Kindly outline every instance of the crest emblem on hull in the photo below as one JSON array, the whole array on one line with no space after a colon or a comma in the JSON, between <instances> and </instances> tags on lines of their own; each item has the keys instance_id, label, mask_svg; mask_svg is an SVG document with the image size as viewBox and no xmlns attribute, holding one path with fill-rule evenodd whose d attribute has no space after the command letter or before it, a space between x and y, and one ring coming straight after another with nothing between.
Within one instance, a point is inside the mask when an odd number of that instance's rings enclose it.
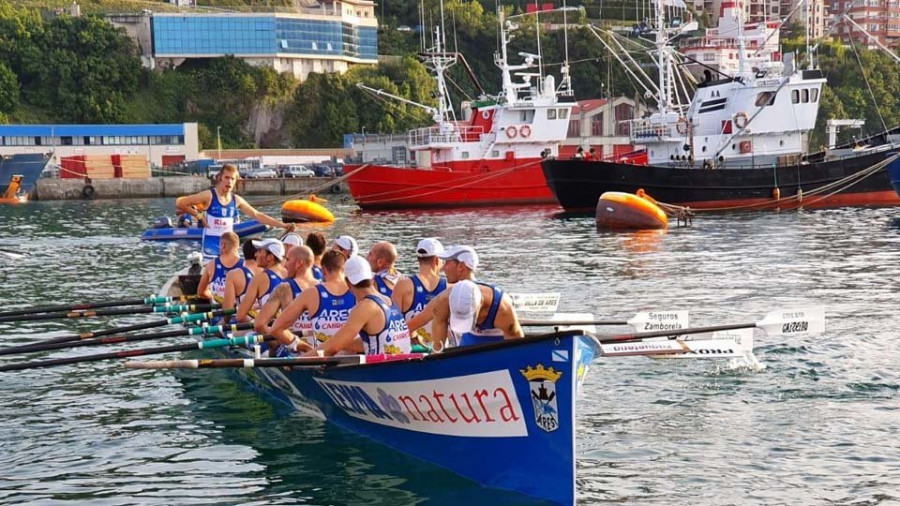
<instances>
[{"instance_id":1,"label":"crest emblem on hull","mask_svg":"<svg viewBox=\"0 0 900 506\"><path fill-rule=\"evenodd\" d=\"M535 424L541 429L547 432L552 432L559 428L558 406L556 395L556 382L564 373L555 371L553 367L545 368L541 363L534 367L529 366L519 372L529 381L530 396L534 413Z\"/></svg>"}]
</instances>

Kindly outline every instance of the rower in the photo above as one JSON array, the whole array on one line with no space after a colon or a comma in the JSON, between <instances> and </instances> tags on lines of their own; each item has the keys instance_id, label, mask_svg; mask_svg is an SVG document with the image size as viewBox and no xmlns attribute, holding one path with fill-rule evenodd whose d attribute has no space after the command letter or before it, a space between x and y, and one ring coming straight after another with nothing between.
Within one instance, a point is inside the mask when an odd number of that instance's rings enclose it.
<instances>
[{"instance_id":1,"label":"rower","mask_svg":"<svg viewBox=\"0 0 900 506\"><path fill-rule=\"evenodd\" d=\"M323 275L321 267L322 256L324 255L327 247L327 243L324 235L320 232L310 232L307 237L306 244L312 251L314 255L314 264L312 268L312 274L320 283L323 279Z\"/></svg>"},{"instance_id":2,"label":"rower","mask_svg":"<svg viewBox=\"0 0 900 506\"><path fill-rule=\"evenodd\" d=\"M177 198L175 203L176 213L188 214L197 219L198 224L203 227L202 244L203 255L211 259L219 254L219 237L226 232L233 231L234 222L238 215L238 210L265 225L283 228L289 231L293 231L295 226L275 219L257 210L238 195L233 193L235 187L239 179L238 169L233 165L228 164L223 167L219 175L216 185L208 190L204 190L195 194ZM197 208L207 209L205 217Z\"/></svg>"},{"instance_id":3,"label":"rower","mask_svg":"<svg viewBox=\"0 0 900 506\"><path fill-rule=\"evenodd\" d=\"M410 353L410 334L402 314L390 299L379 293L376 288L372 271L368 261L358 256L352 256L345 264L344 274L347 284L356 300L356 304L351 310L347 321L336 334L322 345L318 351L320 356L331 356L343 351L354 351L354 344L357 334L362 341L365 355L396 355ZM317 355L316 351L309 351L308 355Z\"/></svg>"},{"instance_id":4,"label":"rower","mask_svg":"<svg viewBox=\"0 0 900 506\"><path fill-rule=\"evenodd\" d=\"M356 304L356 300L344 280L344 270L345 260L343 254L332 249L323 255L322 262L324 281L303 291L300 296L284 309L272 325L269 334L294 351L309 351L330 339L347 321L351 308ZM301 342L288 329L294 330L294 334L299 334L301 330L306 336L306 342Z\"/></svg>"},{"instance_id":5,"label":"rower","mask_svg":"<svg viewBox=\"0 0 900 506\"><path fill-rule=\"evenodd\" d=\"M262 270L258 265L256 259L256 249L253 245L253 240L247 239L242 243L243 264L240 268L232 270L226 275L225 282L225 294L222 303L222 309L234 309L239 306L242 300L245 295L251 279Z\"/></svg>"},{"instance_id":6,"label":"rower","mask_svg":"<svg viewBox=\"0 0 900 506\"><path fill-rule=\"evenodd\" d=\"M456 245L444 250L436 255L444 262L442 269L446 277L447 284L451 285L461 280L475 280L474 273L478 266L479 260L477 253L471 246ZM422 311L407 322L411 332L415 332L432 321L435 298L431 301Z\"/></svg>"},{"instance_id":7,"label":"rower","mask_svg":"<svg viewBox=\"0 0 900 506\"><path fill-rule=\"evenodd\" d=\"M282 237L281 240L284 245L285 249L285 259L293 247L304 245L301 236L297 233L293 232L289 232Z\"/></svg>"},{"instance_id":8,"label":"rower","mask_svg":"<svg viewBox=\"0 0 900 506\"><path fill-rule=\"evenodd\" d=\"M357 242L354 238L348 235L342 235L335 239L332 245L332 249L341 252L344 256L346 260L353 256L359 255L359 248Z\"/></svg>"},{"instance_id":9,"label":"rower","mask_svg":"<svg viewBox=\"0 0 900 506\"><path fill-rule=\"evenodd\" d=\"M253 245L257 248L256 259L259 266L264 270L253 277L247 289L246 295L241 301L236 314L236 320L240 323L245 323L249 321L249 313L251 309L260 308L266 303L272 292L283 280L287 273L282 263L284 256L284 245L277 239L266 239L259 241L253 240Z\"/></svg>"},{"instance_id":10,"label":"rower","mask_svg":"<svg viewBox=\"0 0 900 506\"><path fill-rule=\"evenodd\" d=\"M202 275L198 286L197 295L207 299L221 301L225 294L225 282L228 272L241 267L244 263L238 252L239 244L239 237L233 232L225 232L220 239L220 255L207 263L204 267Z\"/></svg>"},{"instance_id":11,"label":"rower","mask_svg":"<svg viewBox=\"0 0 900 506\"><path fill-rule=\"evenodd\" d=\"M447 288L447 279L440 276L441 260L436 256L444 251L443 245L437 239L427 238L419 241L416 251L418 262L418 272L412 276L400 278L393 291L392 300L403 313L407 323L414 317L423 311L429 302ZM422 344L430 342L431 328L431 323L429 322L417 330L413 337Z\"/></svg>"},{"instance_id":12,"label":"rower","mask_svg":"<svg viewBox=\"0 0 900 506\"><path fill-rule=\"evenodd\" d=\"M294 246L286 255L284 264L287 274L287 278L275 288L268 300L262 307L254 321L254 330L261 334L270 334L269 323L278 313L287 307L306 289L318 284L317 280L312 276L311 269L313 258L313 252L306 246Z\"/></svg>"},{"instance_id":13,"label":"rower","mask_svg":"<svg viewBox=\"0 0 900 506\"><path fill-rule=\"evenodd\" d=\"M396 270L394 265L398 257L396 249L393 244L385 241L379 241L372 246L367 256L368 261L371 269L374 273L374 280L378 292L390 299L395 286L401 275Z\"/></svg>"},{"instance_id":14,"label":"rower","mask_svg":"<svg viewBox=\"0 0 900 506\"><path fill-rule=\"evenodd\" d=\"M497 287L484 283L477 283L471 280L463 280L454 284L452 288L444 292L434 300L432 331L432 340L434 351L439 353L447 340L447 346L467 346L497 342L507 339L523 338L524 334L518 320L511 298Z\"/></svg>"}]
</instances>

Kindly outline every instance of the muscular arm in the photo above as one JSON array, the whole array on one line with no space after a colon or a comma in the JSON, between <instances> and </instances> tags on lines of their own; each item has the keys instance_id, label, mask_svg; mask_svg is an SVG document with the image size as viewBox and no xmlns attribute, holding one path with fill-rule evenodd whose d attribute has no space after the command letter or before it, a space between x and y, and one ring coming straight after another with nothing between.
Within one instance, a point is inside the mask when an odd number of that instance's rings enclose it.
<instances>
[{"instance_id":1,"label":"muscular arm","mask_svg":"<svg viewBox=\"0 0 900 506\"><path fill-rule=\"evenodd\" d=\"M283 228L289 231L294 230L295 226L294 224L287 224L281 221L277 220L262 212L257 210L243 199L243 198L235 194L236 205L240 211L246 214L259 222L269 226Z\"/></svg>"},{"instance_id":2,"label":"muscular arm","mask_svg":"<svg viewBox=\"0 0 900 506\"><path fill-rule=\"evenodd\" d=\"M334 336L324 343L320 348L323 352L325 356L331 356L345 349L350 350L354 340L376 310L380 312L380 308L373 302L368 300L363 300L355 305L348 315L348 320Z\"/></svg>"},{"instance_id":3,"label":"muscular arm","mask_svg":"<svg viewBox=\"0 0 900 506\"><path fill-rule=\"evenodd\" d=\"M268 334L270 330L268 323L275 317L279 310L286 307L290 303L292 294L290 286L286 283L282 283L276 287L271 296L266 303L261 309L254 320L254 329L257 333Z\"/></svg>"},{"instance_id":4,"label":"muscular arm","mask_svg":"<svg viewBox=\"0 0 900 506\"><path fill-rule=\"evenodd\" d=\"M432 321L432 346L434 352L440 352L443 348L449 332L449 318L450 314L449 307L449 296L442 294L432 300L426 308L432 307L433 320Z\"/></svg>"},{"instance_id":5,"label":"muscular arm","mask_svg":"<svg viewBox=\"0 0 900 506\"><path fill-rule=\"evenodd\" d=\"M199 296L207 299L212 300L213 295L209 287L210 282L215 268L215 260L210 260L204 267L202 275L198 285L197 294Z\"/></svg>"},{"instance_id":6,"label":"muscular arm","mask_svg":"<svg viewBox=\"0 0 900 506\"><path fill-rule=\"evenodd\" d=\"M441 297L439 296L428 303L419 314L407 321L407 325L411 334L424 326L433 320L433 314L436 301Z\"/></svg>"},{"instance_id":7,"label":"muscular arm","mask_svg":"<svg viewBox=\"0 0 900 506\"><path fill-rule=\"evenodd\" d=\"M397 307L403 312L408 311L412 303L413 289L413 284L410 278L406 277L402 277L397 283L392 293L391 299Z\"/></svg>"},{"instance_id":8,"label":"muscular arm","mask_svg":"<svg viewBox=\"0 0 900 506\"><path fill-rule=\"evenodd\" d=\"M199 213L193 206L204 209L208 208L211 202L211 192L206 190L194 194L177 198L175 202L175 209L177 214L188 214L196 218Z\"/></svg>"},{"instance_id":9,"label":"muscular arm","mask_svg":"<svg viewBox=\"0 0 900 506\"><path fill-rule=\"evenodd\" d=\"M249 321L249 313L258 297L258 294L263 293L268 287L263 284L268 285L269 279L262 273L254 276L251 281L245 297L242 300L236 314L236 320L240 323L245 323Z\"/></svg>"},{"instance_id":10,"label":"muscular arm","mask_svg":"<svg viewBox=\"0 0 900 506\"><path fill-rule=\"evenodd\" d=\"M518 320L516 313L509 295L504 294L501 303L500 311L498 316L502 316L502 323L496 326L504 332L504 339L510 339L523 338L524 334L523 330Z\"/></svg>"},{"instance_id":11,"label":"muscular arm","mask_svg":"<svg viewBox=\"0 0 900 506\"><path fill-rule=\"evenodd\" d=\"M303 291L299 297L285 307L270 328L269 334L279 340L280 343L288 344L293 340L293 336L289 329L304 313L313 314L318 310L318 293L314 286Z\"/></svg>"}]
</instances>

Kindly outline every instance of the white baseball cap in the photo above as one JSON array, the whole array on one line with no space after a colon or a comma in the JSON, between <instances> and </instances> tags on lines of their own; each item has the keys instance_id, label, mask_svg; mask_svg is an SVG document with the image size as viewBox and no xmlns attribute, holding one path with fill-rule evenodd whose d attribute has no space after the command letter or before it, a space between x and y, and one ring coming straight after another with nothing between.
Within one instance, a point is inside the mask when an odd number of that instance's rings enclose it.
<instances>
[{"instance_id":1,"label":"white baseball cap","mask_svg":"<svg viewBox=\"0 0 900 506\"><path fill-rule=\"evenodd\" d=\"M302 238L298 234L294 233L288 233L283 237L282 241L284 245L301 246L304 244Z\"/></svg>"},{"instance_id":2,"label":"white baseball cap","mask_svg":"<svg viewBox=\"0 0 900 506\"><path fill-rule=\"evenodd\" d=\"M418 242L416 251L417 257L422 258L435 256L443 252L444 248L441 242L434 238L425 238Z\"/></svg>"},{"instance_id":3,"label":"white baseball cap","mask_svg":"<svg viewBox=\"0 0 900 506\"><path fill-rule=\"evenodd\" d=\"M352 237L348 235L341 235L334 240L334 244L336 245L348 253L350 257L356 256L359 252L359 248L356 240Z\"/></svg>"},{"instance_id":4,"label":"white baseball cap","mask_svg":"<svg viewBox=\"0 0 900 506\"><path fill-rule=\"evenodd\" d=\"M270 239L258 240L253 240L252 245L258 250L266 250L280 260L283 260L285 253L284 245L280 240L271 238Z\"/></svg>"},{"instance_id":5,"label":"white baseball cap","mask_svg":"<svg viewBox=\"0 0 900 506\"><path fill-rule=\"evenodd\" d=\"M479 261L478 256L474 249L469 246L453 246L436 255L443 260L456 260L464 264L473 271L477 269Z\"/></svg>"},{"instance_id":6,"label":"white baseball cap","mask_svg":"<svg viewBox=\"0 0 900 506\"><path fill-rule=\"evenodd\" d=\"M356 285L366 279L373 279L373 274L370 266L368 260L357 255L355 255L350 257L344 265L344 275L349 280L352 285Z\"/></svg>"},{"instance_id":7,"label":"white baseball cap","mask_svg":"<svg viewBox=\"0 0 900 506\"><path fill-rule=\"evenodd\" d=\"M475 326L478 313L482 300L481 290L477 284L469 280L464 280L454 284L449 295L450 315L450 327L452 331L460 334L472 331Z\"/></svg>"}]
</instances>

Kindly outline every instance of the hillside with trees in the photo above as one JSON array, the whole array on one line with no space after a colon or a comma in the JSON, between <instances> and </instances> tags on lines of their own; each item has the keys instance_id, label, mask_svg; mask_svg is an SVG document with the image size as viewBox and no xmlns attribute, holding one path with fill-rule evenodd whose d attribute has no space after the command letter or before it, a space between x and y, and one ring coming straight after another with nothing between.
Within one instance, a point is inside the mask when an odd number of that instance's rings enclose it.
<instances>
[{"instance_id":1,"label":"hillside with trees","mask_svg":"<svg viewBox=\"0 0 900 506\"><path fill-rule=\"evenodd\" d=\"M399 132L430 123L430 117L419 108L372 96L355 86L360 82L419 103L434 104L434 83L415 55L421 50L420 35L414 30L397 30L398 23L416 24L424 18L426 31L440 20L439 0L426 0L418 15L412 0L384 4L386 23L379 29L379 48L383 62L376 67L356 66L345 74L314 74L303 83L265 67L254 67L232 57L189 61L174 70L150 71L141 67L133 41L97 16L48 15L45 8L58 6L56 0L0 1L0 121L16 123L200 123L200 145L213 148L219 128L224 147L310 147L339 146L346 132ZM824 121L829 118L864 118L870 133L893 125L900 109L900 65L883 53L827 42L819 46L818 63L828 77L830 87L823 92L818 131L810 139L813 150L824 143ZM499 91L499 73L492 60L498 44L498 15L479 1L444 0L444 16L449 50L462 52L480 84L489 95ZM575 92L578 99L620 95L642 99L635 86L584 23L584 11L570 11L569 17L568 49ZM544 57L544 71L558 75L565 56L564 30L541 31L539 39ZM519 52L536 53L538 36L531 17L519 17L509 53L515 63ZM460 63L449 71L450 90L455 103L479 98L478 88ZM112 5L165 3L134 0L84 0L83 11L112 9ZM798 61L804 60L805 40L786 39L783 50L799 52ZM256 2L254 7L273 8L290 4L293 0ZM541 23L561 23L560 14L542 15ZM509 15L520 14L524 4L504 7ZM207 4L222 5L224 0L208 0Z\"/></svg>"}]
</instances>

